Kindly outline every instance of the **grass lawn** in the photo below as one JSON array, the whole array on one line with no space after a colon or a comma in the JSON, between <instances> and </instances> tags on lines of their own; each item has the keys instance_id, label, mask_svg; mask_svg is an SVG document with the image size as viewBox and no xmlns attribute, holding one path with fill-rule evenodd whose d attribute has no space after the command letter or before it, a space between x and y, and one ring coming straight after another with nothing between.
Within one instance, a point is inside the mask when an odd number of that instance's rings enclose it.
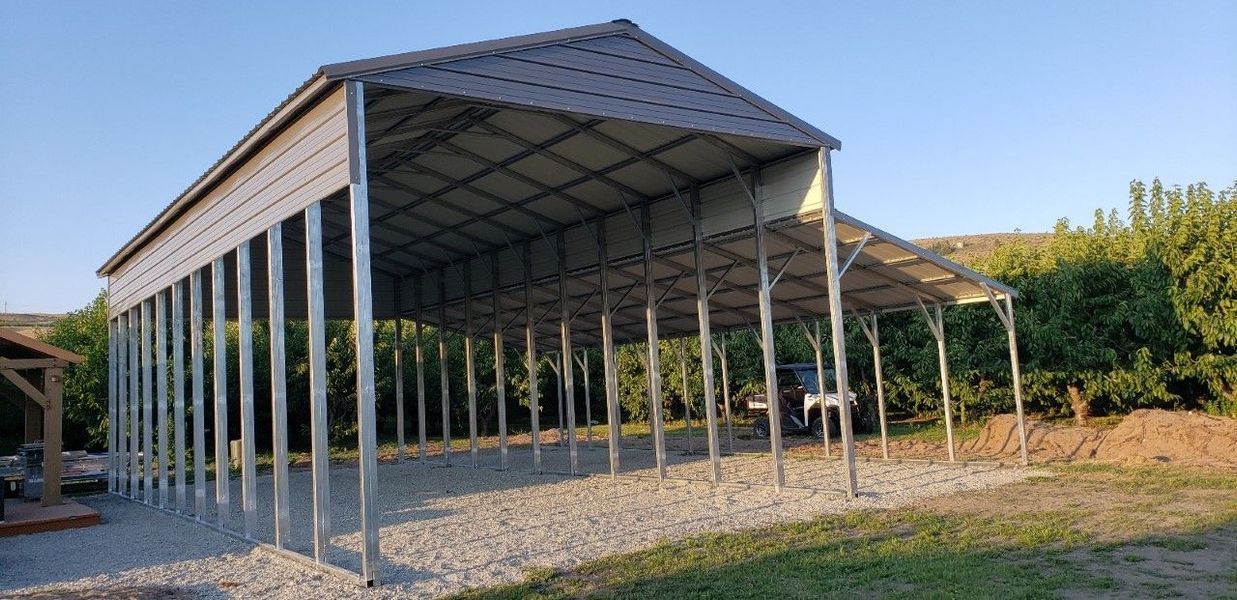
<instances>
[{"instance_id":1,"label":"grass lawn","mask_svg":"<svg viewBox=\"0 0 1237 600\"><path fill-rule=\"evenodd\" d=\"M744 532L700 536L677 542L666 542L640 552L598 559L566 572L536 571L520 584L466 592L460 598L683 597L990 597L1043 598L1067 596L1158 597L1237 597L1237 473L1163 468L1123 468L1091 465L1052 468L1050 475L981 493L932 499L906 509L863 511Z\"/></svg>"}]
</instances>

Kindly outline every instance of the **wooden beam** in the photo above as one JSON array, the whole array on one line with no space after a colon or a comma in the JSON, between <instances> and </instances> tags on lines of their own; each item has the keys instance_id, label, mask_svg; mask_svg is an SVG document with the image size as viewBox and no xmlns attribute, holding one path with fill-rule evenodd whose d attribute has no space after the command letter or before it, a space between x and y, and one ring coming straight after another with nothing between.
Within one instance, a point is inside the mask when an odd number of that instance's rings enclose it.
<instances>
[{"instance_id":1,"label":"wooden beam","mask_svg":"<svg viewBox=\"0 0 1237 600\"><path fill-rule=\"evenodd\" d=\"M50 407L47 397L32 384L20 374L13 370L8 368L0 368L0 374L10 381L25 393L31 399L41 406L45 410L49 409Z\"/></svg>"},{"instance_id":2,"label":"wooden beam","mask_svg":"<svg viewBox=\"0 0 1237 600\"><path fill-rule=\"evenodd\" d=\"M64 368L69 366L74 363L61 359L53 358L6 359L8 358L0 358L0 369L22 370L27 369L58 368Z\"/></svg>"}]
</instances>

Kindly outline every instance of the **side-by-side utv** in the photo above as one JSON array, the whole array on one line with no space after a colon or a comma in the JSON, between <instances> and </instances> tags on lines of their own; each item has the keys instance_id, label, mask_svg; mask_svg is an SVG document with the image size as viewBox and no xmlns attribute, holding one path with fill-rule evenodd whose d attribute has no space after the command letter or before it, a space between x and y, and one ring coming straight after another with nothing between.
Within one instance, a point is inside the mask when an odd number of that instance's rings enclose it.
<instances>
[{"instance_id":1,"label":"side-by-side utv","mask_svg":"<svg viewBox=\"0 0 1237 600\"><path fill-rule=\"evenodd\" d=\"M826 388L836 390L823 394L823 402L815 363L797 363L776 366L778 382L782 432L787 435L808 433L822 439L827 422L831 438L841 434L839 406L833 369L824 369ZM753 427L754 436L766 439L769 435L768 404L764 393L749 395L746 399L746 407L749 414L757 415ZM849 396L854 433L872 433L874 426L872 412L866 403L860 403L856 394L852 391ZM822 408L822 404L827 408L827 413Z\"/></svg>"}]
</instances>

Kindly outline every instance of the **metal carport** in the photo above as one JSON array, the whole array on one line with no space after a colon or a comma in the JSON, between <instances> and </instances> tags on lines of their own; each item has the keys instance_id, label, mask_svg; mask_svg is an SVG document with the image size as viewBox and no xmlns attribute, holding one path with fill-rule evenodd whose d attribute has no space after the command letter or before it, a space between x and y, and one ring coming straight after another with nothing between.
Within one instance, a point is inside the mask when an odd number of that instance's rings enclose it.
<instances>
[{"instance_id":1,"label":"metal carport","mask_svg":"<svg viewBox=\"0 0 1237 600\"><path fill-rule=\"evenodd\" d=\"M355 319L363 548L360 581L377 583L378 527L371 503L377 474L372 321L400 317L414 320L415 360L421 364L421 324L431 324L465 337L472 464L477 466L476 382L471 340L491 335L499 347L524 347L533 381L538 351L574 358L574 348L600 346L603 355L611 474L620 475L614 345L646 341L652 423L660 476L665 477L658 339L753 327L763 342L766 388L775 393L773 325L829 317L840 395L847 389L843 320L847 314L862 321L877 349L876 314L897 310L922 310L939 342L947 424L950 410L940 306L991 301L1009 332L1018 391L1012 311L1014 290L835 210L829 154L840 142L661 42L626 20L586 27L324 66L98 270L109 282L112 335L113 491L200 519L206 508L204 461L196 461L192 502L183 480L187 444L204 456L203 324L209 320L218 347L228 318L240 323L240 355L236 366L216 352L211 398L217 414L227 415L227 369L239 368L244 525L238 530L219 509L215 528L249 539L255 516L252 320L270 318L277 527L272 550L330 570L326 554L329 536L324 319ZM314 559L283 549L287 477L283 331L287 318L309 321L315 524ZM139 455L152 456L150 430L164 431L172 409L175 503L168 499L169 475L161 468L158 484L138 481ZM712 344L701 344L709 450L715 484L721 480ZM419 457L426 460L424 424L432 412L420 368L415 383ZM780 489L784 481L776 403L771 403L771 486ZM844 456L850 466L844 494L858 493L847 402L841 405ZM576 454L573 369L563 369L572 473ZM213 427L215 464L228 464L227 418ZM500 380L498 411L502 469L507 466L505 401ZM400 457L404 450L405 399L402 379L397 385ZM224 478L216 483L219 504L230 502ZM533 426L539 426L535 384L531 399ZM533 436L534 469L541 469L537 436ZM188 401L194 408L191 434L184 413ZM158 398L158 419L153 425L149 408ZM441 417L448 418L444 384Z\"/></svg>"}]
</instances>

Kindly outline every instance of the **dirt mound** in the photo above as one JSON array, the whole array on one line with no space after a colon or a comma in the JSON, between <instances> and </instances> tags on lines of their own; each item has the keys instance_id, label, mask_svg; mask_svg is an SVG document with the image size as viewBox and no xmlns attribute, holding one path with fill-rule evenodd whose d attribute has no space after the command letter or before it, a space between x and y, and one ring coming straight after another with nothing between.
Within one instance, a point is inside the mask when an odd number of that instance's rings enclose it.
<instances>
[{"instance_id":1,"label":"dirt mound","mask_svg":"<svg viewBox=\"0 0 1237 600\"><path fill-rule=\"evenodd\" d=\"M1195 466L1219 466L1237 468L1237 419L1225 418L1190 412L1172 412L1160 410L1137 410L1122 420L1118 426L1105 435L1095 454L1098 460L1120 462L1159 462Z\"/></svg>"},{"instance_id":2,"label":"dirt mound","mask_svg":"<svg viewBox=\"0 0 1237 600\"><path fill-rule=\"evenodd\" d=\"M1105 433L1101 430L1087 427L1058 426L1032 419L1026 419L1026 428L1030 457L1032 461L1078 460L1095 458L1096 450ZM977 439L962 443L960 449L963 454L997 458L1008 458L1018 456L1020 452L1016 416L1007 414L995 416L989 420Z\"/></svg>"},{"instance_id":3,"label":"dirt mound","mask_svg":"<svg viewBox=\"0 0 1237 600\"><path fill-rule=\"evenodd\" d=\"M1130 413L1115 429L1105 430L1087 427L1053 425L1032 419L1026 421L1030 460L1039 462L1066 461L1093 459L1106 462L1129 463L1168 463L1180 465L1237 468L1237 419L1218 417L1195 413L1143 409ZM960 449L965 455L999 458L1015 457L1019 450L1015 415L999 415L990 419L978 438L962 444Z\"/></svg>"}]
</instances>

